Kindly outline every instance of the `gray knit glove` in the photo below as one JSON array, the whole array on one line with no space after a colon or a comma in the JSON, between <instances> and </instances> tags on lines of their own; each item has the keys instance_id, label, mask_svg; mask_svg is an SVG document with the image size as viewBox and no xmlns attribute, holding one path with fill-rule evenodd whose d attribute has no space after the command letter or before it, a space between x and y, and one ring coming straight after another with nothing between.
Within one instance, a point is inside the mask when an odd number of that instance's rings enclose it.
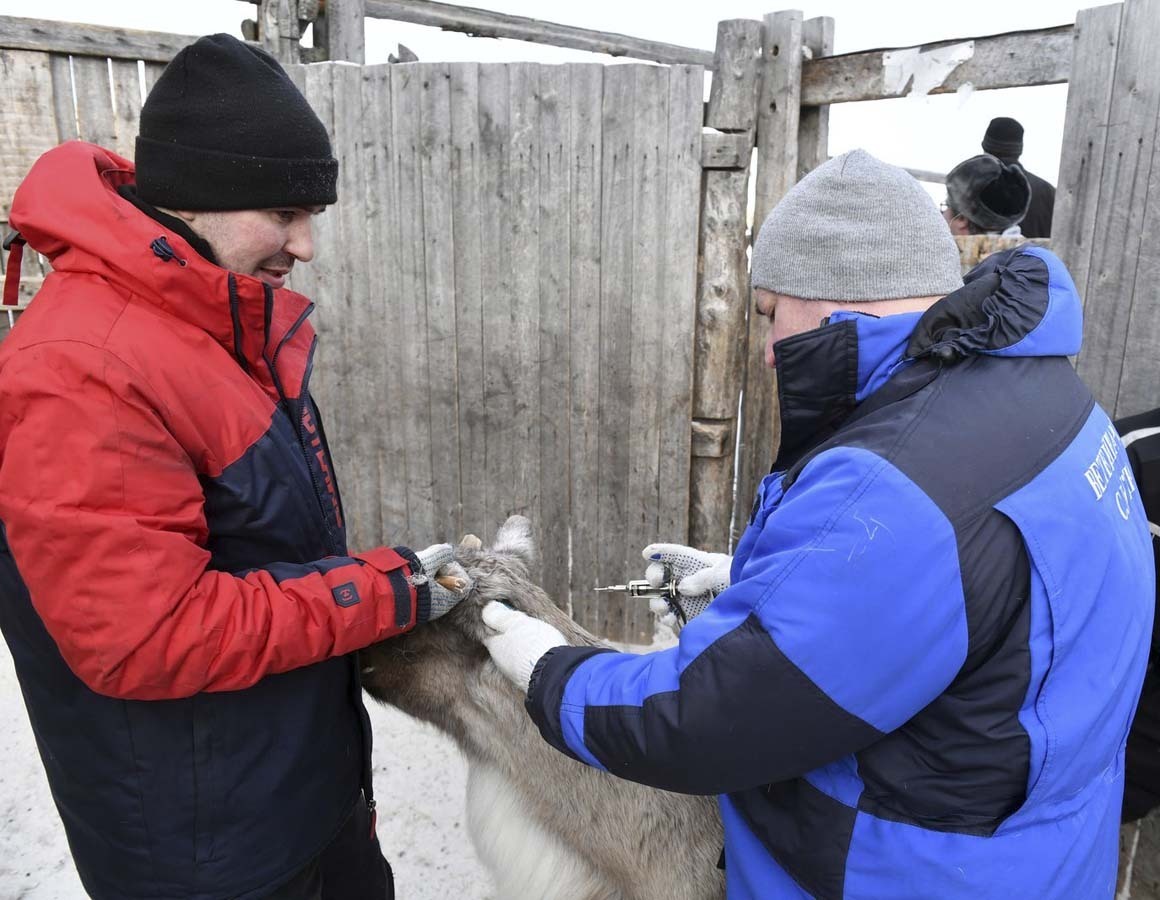
<instances>
[{"instance_id":1,"label":"gray knit glove","mask_svg":"<svg viewBox=\"0 0 1160 900\"><path fill-rule=\"evenodd\" d=\"M472 582L461 565L454 561L452 545L445 543L432 545L416 554L423 571L411 575L409 580L413 585L430 584L430 614L427 621L432 621L445 614L461 601L471 590ZM459 581L456 590L452 590L440 582Z\"/></svg>"},{"instance_id":2,"label":"gray knit glove","mask_svg":"<svg viewBox=\"0 0 1160 900\"><path fill-rule=\"evenodd\" d=\"M672 611L683 624L700 614L716 596L729 586L732 557L726 554L712 553L677 544L658 543L649 545L641 554L649 562L645 576L651 585L659 588L670 576L677 581L678 600L671 601L666 598L656 598L650 601L650 608L659 615Z\"/></svg>"}]
</instances>

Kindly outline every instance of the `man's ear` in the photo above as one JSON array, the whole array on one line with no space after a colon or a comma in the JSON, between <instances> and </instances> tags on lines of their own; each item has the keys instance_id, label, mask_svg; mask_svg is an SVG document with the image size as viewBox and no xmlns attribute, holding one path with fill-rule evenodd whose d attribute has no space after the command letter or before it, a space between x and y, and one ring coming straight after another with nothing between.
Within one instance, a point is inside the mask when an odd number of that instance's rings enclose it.
<instances>
[{"instance_id":1,"label":"man's ear","mask_svg":"<svg viewBox=\"0 0 1160 900\"><path fill-rule=\"evenodd\" d=\"M191 226L199 217L201 214L193 211L171 210L161 210L181 219Z\"/></svg>"}]
</instances>

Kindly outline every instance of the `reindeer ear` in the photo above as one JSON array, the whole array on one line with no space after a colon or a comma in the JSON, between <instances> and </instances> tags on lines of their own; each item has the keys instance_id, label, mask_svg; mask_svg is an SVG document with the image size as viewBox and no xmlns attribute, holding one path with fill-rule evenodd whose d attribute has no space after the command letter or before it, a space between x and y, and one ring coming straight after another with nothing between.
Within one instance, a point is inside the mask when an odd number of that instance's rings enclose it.
<instances>
[{"instance_id":1,"label":"reindeer ear","mask_svg":"<svg viewBox=\"0 0 1160 900\"><path fill-rule=\"evenodd\" d=\"M523 516L515 515L508 518L498 531L492 548L494 552L516 556L531 568L534 564L536 557L536 548L532 532L531 522Z\"/></svg>"},{"instance_id":2,"label":"reindeer ear","mask_svg":"<svg viewBox=\"0 0 1160 900\"><path fill-rule=\"evenodd\" d=\"M458 545L460 549L477 551L482 549L482 542L480 538L473 534L465 534L460 540Z\"/></svg>"}]
</instances>

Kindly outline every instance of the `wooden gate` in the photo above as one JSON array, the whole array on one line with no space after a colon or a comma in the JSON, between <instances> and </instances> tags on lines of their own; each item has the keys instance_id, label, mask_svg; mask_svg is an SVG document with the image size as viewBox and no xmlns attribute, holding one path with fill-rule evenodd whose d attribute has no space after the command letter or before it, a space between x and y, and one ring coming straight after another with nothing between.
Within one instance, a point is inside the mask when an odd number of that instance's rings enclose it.
<instances>
[{"instance_id":1,"label":"wooden gate","mask_svg":"<svg viewBox=\"0 0 1160 900\"><path fill-rule=\"evenodd\" d=\"M686 535L689 498L690 428L704 73L700 67L643 65L427 64L366 66L328 63L290 68L332 134L340 163L339 204L319 219L317 260L295 272L293 286L318 300L315 321L322 337L313 386L327 412L330 441L343 465L344 494L355 545L452 539L469 530L486 539L510 513L530 517L544 555L538 578L558 603L573 597L573 613L587 628L623 639L644 639L651 630L647 605L617 597L602 602L591 590L597 579L620 580L640 572L639 549L659 535Z\"/></svg>"}]
</instances>

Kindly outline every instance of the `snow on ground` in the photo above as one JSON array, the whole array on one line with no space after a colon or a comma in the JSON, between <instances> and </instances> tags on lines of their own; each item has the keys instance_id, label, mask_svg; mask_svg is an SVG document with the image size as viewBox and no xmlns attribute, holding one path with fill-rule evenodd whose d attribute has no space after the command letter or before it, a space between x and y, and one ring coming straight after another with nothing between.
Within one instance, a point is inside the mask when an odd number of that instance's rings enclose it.
<instances>
[{"instance_id":1,"label":"snow on ground","mask_svg":"<svg viewBox=\"0 0 1160 900\"><path fill-rule=\"evenodd\" d=\"M466 762L452 742L433 729L401 713L368 701L375 737L375 788L379 806L378 836L395 872L397 895L403 900L490 900L491 879L476 858L467 834L464 809ZM0 900L85 900L86 896L75 871L61 825L49 791L7 647L0 640Z\"/></svg>"}]
</instances>

